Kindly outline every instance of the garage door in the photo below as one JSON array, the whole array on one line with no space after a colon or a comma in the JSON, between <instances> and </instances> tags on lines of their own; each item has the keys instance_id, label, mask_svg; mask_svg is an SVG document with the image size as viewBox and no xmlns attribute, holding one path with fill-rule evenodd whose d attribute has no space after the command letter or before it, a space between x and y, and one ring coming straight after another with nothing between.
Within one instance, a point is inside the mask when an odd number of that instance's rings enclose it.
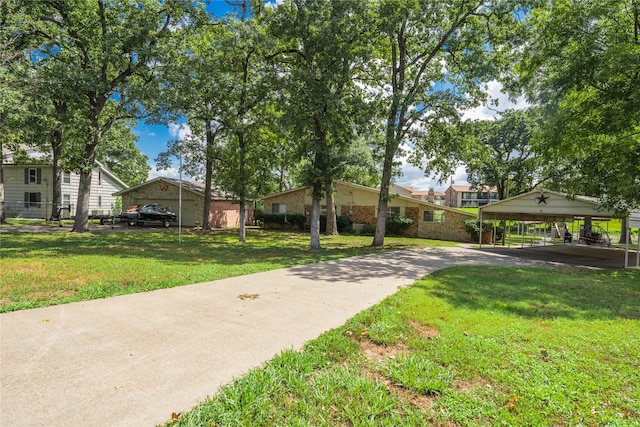
<instances>
[{"instance_id":1,"label":"garage door","mask_svg":"<svg viewBox=\"0 0 640 427\"><path fill-rule=\"evenodd\" d=\"M182 200L182 226L187 227L194 227L196 224L196 210L195 201L191 200ZM170 199L165 200L159 199L151 200L142 199L136 200L136 204L157 203L161 207L169 207L179 218L179 201ZM199 216L202 216L201 212Z\"/></svg>"}]
</instances>

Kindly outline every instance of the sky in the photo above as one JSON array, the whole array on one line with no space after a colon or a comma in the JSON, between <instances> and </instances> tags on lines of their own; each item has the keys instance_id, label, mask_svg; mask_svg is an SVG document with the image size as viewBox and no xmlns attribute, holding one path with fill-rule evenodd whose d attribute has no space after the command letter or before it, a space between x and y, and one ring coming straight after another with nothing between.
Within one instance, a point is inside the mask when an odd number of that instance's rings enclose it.
<instances>
[{"instance_id":1,"label":"sky","mask_svg":"<svg viewBox=\"0 0 640 427\"><path fill-rule=\"evenodd\" d=\"M168 142L184 136L189 130L175 123L169 123L165 125L148 125L141 121L133 130L138 139L136 145L148 158L148 163L151 168L148 179L152 179L159 176L175 178L180 177L176 159L171 169L157 170L155 160L160 153L166 150ZM406 186L411 186L417 191L425 191L431 188L438 190L444 190L452 183L459 185L468 185L466 172L463 166L455 170L452 176L445 178L447 182L439 183L437 177L425 176L424 171L417 167L412 165L407 162L408 155L401 159L403 175L394 179L396 184ZM528 107L523 98L517 99L515 103L510 101L507 95L501 92L502 86L497 82L490 82L487 86L489 100L486 104L465 112L463 116L464 119L478 119L487 120L495 118L498 112L508 109L518 109ZM224 0L210 0L207 5L207 10L215 16L221 16L233 10ZM498 100L497 107L491 103L492 98ZM404 146L406 152L410 151L409 146ZM271 2L276 4L277 0Z\"/></svg>"}]
</instances>

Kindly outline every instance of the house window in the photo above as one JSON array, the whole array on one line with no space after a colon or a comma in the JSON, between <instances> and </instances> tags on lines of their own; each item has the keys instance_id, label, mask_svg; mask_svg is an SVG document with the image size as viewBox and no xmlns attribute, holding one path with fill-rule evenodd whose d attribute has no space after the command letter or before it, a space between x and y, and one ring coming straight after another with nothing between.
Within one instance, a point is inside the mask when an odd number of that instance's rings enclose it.
<instances>
[{"instance_id":1,"label":"house window","mask_svg":"<svg viewBox=\"0 0 640 427\"><path fill-rule=\"evenodd\" d=\"M399 207L389 207L389 214L394 215L400 216L401 214L401 208Z\"/></svg>"},{"instance_id":2,"label":"house window","mask_svg":"<svg viewBox=\"0 0 640 427\"><path fill-rule=\"evenodd\" d=\"M64 194L62 197L62 203L64 207L69 207L71 203L71 198L70 194Z\"/></svg>"},{"instance_id":3,"label":"house window","mask_svg":"<svg viewBox=\"0 0 640 427\"><path fill-rule=\"evenodd\" d=\"M278 203L273 203L272 206L272 213L275 214L285 214L286 212L286 204Z\"/></svg>"},{"instance_id":4,"label":"house window","mask_svg":"<svg viewBox=\"0 0 640 427\"><path fill-rule=\"evenodd\" d=\"M41 206L41 193L39 192L25 192L24 195L24 204L25 208L40 208Z\"/></svg>"},{"instance_id":5,"label":"house window","mask_svg":"<svg viewBox=\"0 0 640 427\"><path fill-rule=\"evenodd\" d=\"M41 168L25 168L24 172L25 176L25 184L41 184Z\"/></svg>"},{"instance_id":6,"label":"house window","mask_svg":"<svg viewBox=\"0 0 640 427\"><path fill-rule=\"evenodd\" d=\"M63 183L66 184L70 184L71 182L71 174L69 173L63 173Z\"/></svg>"},{"instance_id":7,"label":"house window","mask_svg":"<svg viewBox=\"0 0 640 427\"><path fill-rule=\"evenodd\" d=\"M424 211L423 216L423 221L426 222L433 222L440 223L444 222L445 216L445 211L441 210L435 210L433 211Z\"/></svg>"},{"instance_id":8,"label":"house window","mask_svg":"<svg viewBox=\"0 0 640 427\"><path fill-rule=\"evenodd\" d=\"M102 185L102 182L101 171L98 171L98 185Z\"/></svg>"},{"instance_id":9,"label":"house window","mask_svg":"<svg viewBox=\"0 0 640 427\"><path fill-rule=\"evenodd\" d=\"M102 207L102 196L98 196L98 207Z\"/></svg>"}]
</instances>

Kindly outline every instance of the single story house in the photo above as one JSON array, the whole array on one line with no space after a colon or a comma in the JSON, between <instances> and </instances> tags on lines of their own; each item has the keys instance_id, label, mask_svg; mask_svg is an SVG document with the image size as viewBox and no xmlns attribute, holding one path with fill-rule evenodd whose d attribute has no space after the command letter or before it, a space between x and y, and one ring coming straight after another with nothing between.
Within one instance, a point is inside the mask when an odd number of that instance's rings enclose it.
<instances>
[{"instance_id":1,"label":"single story house","mask_svg":"<svg viewBox=\"0 0 640 427\"><path fill-rule=\"evenodd\" d=\"M180 217L180 198L182 202L182 225L188 227L202 226L203 222L205 191L205 184L200 182L162 177L158 177L149 181L116 193L115 195L122 197L122 205L125 209L130 206L151 203L156 203L163 207L168 207ZM209 218L209 224L211 228L222 228L240 226L240 212L239 205L235 203L233 195L218 188L211 188L211 202ZM253 204L247 203L247 226L253 222Z\"/></svg>"},{"instance_id":2,"label":"single story house","mask_svg":"<svg viewBox=\"0 0 640 427\"><path fill-rule=\"evenodd\" d=\"M474 214L424 201L407 196L394 193L392 186L391 199L388 203L388 213L406 216L412 218L414 222L407 232L406 236L445 240L462 241L466 242L471 241L471 237L464 227L464 220L477 218ZM334 199L337 214L349 216L355 227L362 224L376 225L379 190L377 189L336 180L334 184ZM309 223L312 200L310 187L300 187L268 196L262 198L265 213L280 213L303 214ZM326 214L326 205L321 205L321 214Z\"/></svg>"},{"instance_id":3,"label":"single story house","mask_svg":"<svg viewBox=\"0 0 640 427\"><path fill-rule=\"evenodd\" d=\"M53 167L41 153L30 152L26 154L35 156L15 163L12 156L8 153L4 156L3 165L3 190L0 195L6 217L39 218L49 218L53 210ZM96 166L93 171L90 195L89 213L95 215L116 213L117 197L113 193L129 188L126 184L99 162L96 162ZM60 212L63 218L75 217L75 204L77 203L80 175L75 173L63 173L61 187L62 205L66 208Z\"/></svg>"}]
</instances>

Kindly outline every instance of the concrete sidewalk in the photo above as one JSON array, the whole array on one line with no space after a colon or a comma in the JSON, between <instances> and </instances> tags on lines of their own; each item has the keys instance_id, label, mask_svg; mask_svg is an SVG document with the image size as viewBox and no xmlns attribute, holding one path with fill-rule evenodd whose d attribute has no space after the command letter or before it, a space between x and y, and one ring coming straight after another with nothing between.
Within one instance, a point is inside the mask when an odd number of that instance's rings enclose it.
<instances>
[{"instance_id":1,"label":"concrete sidewalk","mask_svg":"<svg viewBox=\"0 0 640 427\"><path fill-rule=\"evenodd\" d=\"M431 248L422 250L377 254L314 264L164 290L2 314L0 318L0 426L151 426L166 421L173 412L187 411L209 395L215 394L219 386L259 365L284 349L297 348L326 331L341 325L352 316L395 292L399 286L407 285L436 270L454 265L493 265L554 266L549 262L528 260L462 248Z\"/></svg>"}]
</instances>

